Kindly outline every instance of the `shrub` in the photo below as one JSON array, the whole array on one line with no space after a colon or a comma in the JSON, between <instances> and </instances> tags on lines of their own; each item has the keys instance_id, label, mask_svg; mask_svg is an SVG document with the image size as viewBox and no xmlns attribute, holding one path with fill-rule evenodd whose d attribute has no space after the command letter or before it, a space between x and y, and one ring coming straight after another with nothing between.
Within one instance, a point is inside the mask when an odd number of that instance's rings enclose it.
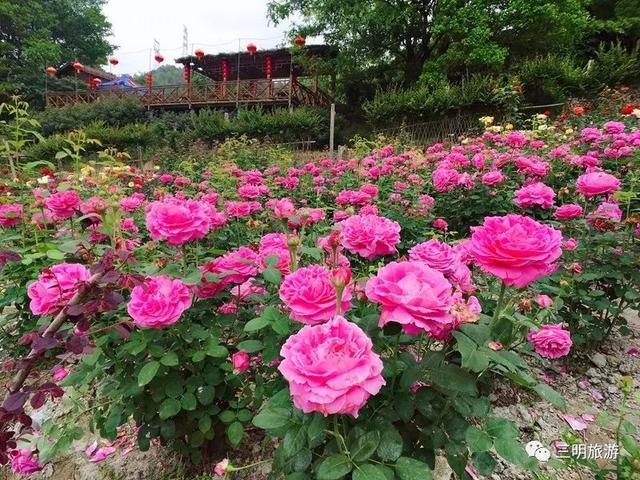
<instances>
[{"instance_id":1,"label":"shrub","mask_svg":"<svg viewBox=\"0 0 640 480\"><path fill-rule=\"evenodd\" d=\"M523 84L525 97L531 104L540 104L562 102L568 98L578 96L584 92L584 72L570 56L549 55L525 59L517 67L517 74Z\"/></svg>"},{"instance_id":2,"label":"shrub","mask_svg":"<svg viewBox=\"0 0 640 480\"><path fill-rule=\"evenodd\" d=\"M587 69L586 80L590 88L599 90L606 86L614 87L620 85L638 84L640 76L640 44L630 51L626 49L620 43L610 44L601 43L595 53L595 57L593 61Z\"/></svg>"}]
</instances>

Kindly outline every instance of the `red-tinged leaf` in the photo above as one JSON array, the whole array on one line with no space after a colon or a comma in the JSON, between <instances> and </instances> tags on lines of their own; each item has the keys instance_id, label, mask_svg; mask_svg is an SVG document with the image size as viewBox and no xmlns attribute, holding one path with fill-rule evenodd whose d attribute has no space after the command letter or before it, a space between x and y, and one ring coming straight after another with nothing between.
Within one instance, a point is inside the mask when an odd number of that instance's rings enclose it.
<instances>
[{"instance_id":1,"label":"red-tinged leaf","mask_svg":"<svg viewBox=\"0 0 640 480\"><path fill-rule=\"evenodd\" d=\"M33 332L26 334L24 334L17 342L21 345L30 345L33 341L37 334Z\"/></svg>"},{"instance_id":2,"label":"red-tinged leaf","mask_svg":"<svg viewBox=\"0 0 640 480\"><path fill-rule=\"evenodd\" d=\"M112 291L110 291L104 295L104 301L108 303L112 309L116 308L119 305L124 302L124 298L123 295L118 292Z\"/></svg>"},{"instance_id":3,"label":"red-tinged leaf","mask_svg":"<svg viewBox=\"0 0 640 480\"><path fill-rule=\"evenodd\" d=\"M116 283L119 279L121 274L118 271L114 270L110 270L103 275L100 281L101 284L107 284Z\"/></svg>"},{"instance_id":4,"label":"red-tinged leaf","mask_svg":"<svg viewBox=\"0 0 640 480\"><path fill-rule=\"evenodd\" d=\"M24 405L27 399L27 393L21 391L10 394L5 400L3 404L4 409L9 413L16 413L21 412Z\"/></svg>"},{"instance_id":5,"label":"red-tinged leaf","mask_svg":"<svg viewBox=\"0 0 640 480\"><path fill-rule=\"evenodd\" d=\"M131 333L129 330L122 325L121 324L117 324L114 328L116 332L126 340L127 339L128 339Z\"/></svg>"},{"instance_id":6,"label":"red-tinged leaf","mask_svg":"<svg viewBox=\"0 0 640 480\"><path fill-rule=\"evenodd\" d=\"M62 397L64 395L64 391L62 388L58 387L55 387L50 390L50 394L52 398L53 399Z\"/></svg>"},{"instance_id":7,"label":"red-tinged leaf","mask_svg":"<svg viewBox=\"0 0 640 480\"><path fill-rule=\"evenodd\" d=\"M70 305L67 309L67 314L70 316L78 316L82 315L85 311L85 309L84 305L80 304L75 304L77 305Z\"/></svg>"},{"instance_id":8,"label":"red-tinged leaf","mask_svg":"<svg viewBox=\"0 0 640 480\"><path fill-rule=\"evenodd\" d=\"M45 404L46 400L46 393L42 391L39 391L33 395L30 400L30 403L33 409L36 410L43 406Z\"/></svg>"},{"instance_id":9,"label":"red-tinged leaf","mask_svg":"<svg viewBox=\"0 0 640 480\"><path fill-rule=\"evenodd\" d=\"M32 343L32 349L38 352L40 352L52 349L58 346L58 342L55 338L50 336L43 337L37 336Z\"/></svg>"},{"instance_id":10,"label":"red-tinged leaf","mask_svg":"<svg viewBox=\"0 0 640 480\"><path fill-rule=\"evenodd\" d=\"M84 349L89 343L87 337L83 335L77 335L72 337L67 343L67 348L74 353L79 355L79 354L83 353Z\"/></svg>"},{"instance_id":11,"label":"red-tinged leaf","mask_svg":"<svg viewBox=\"0 0 640 480\"><path fill-rule=\"evenodd\" d=\"M27 427L31 426L32 424L32 418L28 415L24 413L18 416L18 421L23 425Z\"/></svg>"}]
</instances>

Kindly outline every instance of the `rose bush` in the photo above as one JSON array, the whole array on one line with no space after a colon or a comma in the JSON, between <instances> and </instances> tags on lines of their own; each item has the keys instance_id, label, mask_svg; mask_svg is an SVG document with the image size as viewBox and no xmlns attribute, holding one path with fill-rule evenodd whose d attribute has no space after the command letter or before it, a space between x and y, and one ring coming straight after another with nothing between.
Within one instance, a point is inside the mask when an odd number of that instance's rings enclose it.
<instances>
[{"instance_id":1,"label":"rose bush","mask_svg":"<svg viewBox=\"0 0 640 480\"><path fill-rule=\"evenodd\" d=\"M444 455L457 475L491 475L498 457L535 471L512 422L493 415L488 396L497 377L503 377L563 408L564 402L554 390L530 373L522 352L557 360L571 354L571 349L625 330L623 311L637 308L640 300L638 166L640 159L640 133L635 116L625 115L612 124L566 114L545 129L507 132L488 124L485 134L455 143L434 144L422 151L381 148L360 159L325 159L301 165L243 169L230 162L167 171L112 165L34 175L22 170L18 179L4 179L0 229L1 307L13 307L3 318L3 348L18 362L8 358L4 368L17 374L1 407L0 460L25 473L36 470L83 436L76 421L47 419L36 432L29 412L72 392L79 412L91 412L89 423L109 444L96 458L107 458L125 429L131 429L140 450L161 442L196 462L215 456L218 471L229 474L241 468L226 460L256 426L266 436L280 438L273 456L273 471L291 480L307 478L332 479L427 478L437 455Z\"/></svg>"}]
</instances>

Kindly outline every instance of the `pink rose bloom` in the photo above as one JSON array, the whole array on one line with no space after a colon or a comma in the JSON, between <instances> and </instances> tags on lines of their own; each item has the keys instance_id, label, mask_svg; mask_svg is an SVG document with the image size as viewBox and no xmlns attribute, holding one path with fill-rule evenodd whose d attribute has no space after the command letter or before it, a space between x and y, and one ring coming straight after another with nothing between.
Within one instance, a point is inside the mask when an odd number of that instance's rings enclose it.
<instances>
[{"instance_id":1,"label":"pink rose bloom","mask_svg":"<svg viewBox=\"0 0 640 480\"><path fill-rule=\"evenodd\" d=\"M135 287L131 293L131 298L127 306L127 311L137 325L144 328L159 329L174 323L179 319L183 312L191 306L192 302L191 290L178 279L173 279L164 275L153 277L148 277L143 284Z\"/></svg>"},{"instance_id":2,"label":"pink rose bloom","mask_svg":"<svg viewBox=\"0 0 640 480\"><path fill-rule=\"evenodd\" d=\"M251 201L253 202L225 201L224 205L228 215L232 217L244 217L261 210L261 206L259 202Z\"/></svg>"},{"instance_id":3,"label":"pink rose bloom","mask_svg":"<svg viewBox=\"0 0 640 480\"><path fill-rule=\"evenodd\" d=\"M452 286L445 278L442 273L430 267L425 263L420 261L410 261L406 262L392 262L380 269L375 276L368 281L365 288L366 295L369 300L382 306L382 310L378 326L383 326L389 322L399 323L408 334L416 335L423 331L436 335L451 324L453 320L449 314L453 301L452 296Z\"/></svg>"},{"instance_id":4,"label":"pink rose bloom","mask_svg":"<svg viewBox=\"0 0 640 480\"><path fill-rule=\"evenodd\" d=\"M286 236L284 233L270 233L263 236L260 241L259 246L258 255L260 259L260 263L263 268L267 268L266 258L270 256L276 256L278 259L275 268L285 275L289 273L290 269L290 262L291 258Z\"/></svg>"},{"instance_id":5,"label":"pink rose bloom","mask_svg":"<svg viewBox=\"0 0 640 480\"><path fill-rule=\"evenodd\" d=\"M278 218L287 218L295 214L295 206L292 200L285 198L281 198L283 199L276 200L271 208L273 209L275 217Z\"/></svg>"},{"instance_id":6,"label":"pink rose bloom","mask_svg":"<svg viewBox=\"0 0 640 480\"><path fill-rule=\"evenodd\" d=\"M425 263L430 267L435 269L447 276L452 275L456 270L460 262L459 257L452 247L440 241L434 239L416 245L409 250L409 258L413 261L421 261Z\"/></svg>"},{"instance_id":7,"label":"pink rose bloom","mask_svg":"<svg viewBox=\"0 0 640 480\"><path fill-rule=\"evenodd\" d=\"M607 230L612 228L612 223L616 223L621 221L623 213L618 204L611 202L602 202L595 210L587 215L587 223L602 231Z\"/></svg>"},{"instance_id":8,"label":"pink rose bloom","mask_svg":"<svg viewBox=\"0 0 640 480\"><path fill-rule=\"evenodd\" d=\"M12 471L21 475L28 476L43 469L43 466L39 464L38 460L30 450L22 449L17 449L10 452L11 460L10 459Z\"/></svg>"},{"instance_id":9,"label":"pink rose bloom","mask_svg":"<svg viewBox=\"0 0 640 480\"><path fill-rule=\"evenodd\" d=\"M199 298L208 298L213 296L223 290L228 284L241 284L258 274L258 267L260 260L258 256L254 251L247 247L241 247L238 249L227 253L200 267L200 270L203 274L201 282L202 286L196 288L196 292ZM207 277L211 274L218 277L218 280L213 280Z\"/></svg>"},{"instance_id":10,"label":"pink rose bloom","mask_svg":"<svg viewBox=\"0 0 640 480\"><path fill-rule=\"evenodd\" d=\"M72 217L80 205L80 198L77 192L70 190L57 192L48 197L45 202L46 207L59 219L66 219Z\"/></svg>"},{"instance_id":11,"label":"pink rose bloom","mask_svg":"<svg viewBox=\"0 0 640 480\"><path fill-rule=\"evenodd\" d=\"M559 358L567 355L571 349L572 343L570 333L563 328L562 324L557 324L553 325L543 325L541 329L536 331L531 330L528 335L528 340L534 347L536 353L543 357L553 359Z\"/></svg>"},{"instance_id":12,"label":"pink rose bloom","mask_svg":"<svg viewBox=\"0 0 640 480\"><path fill-rule=\"evenodd\" d=\"M168 173L163 173L158 177L159 182L165 184L172 183L174 178L173 175L172 175Z\"/></svg>"},{"instance_id":13,"label":"pink rose bloom","mask_svg":"<svg viewBox=\"0 0 640 480\"><path fill-rule=\"evenodd\" d=\"M0 226L5 228L9 228L14 226L18 224L21 220L23 212L23 206L20 204L5 204L0 206Z\"/></svg>"},{"instance_id":14,"label":"pink rose bloom","mask_svg":"<svg viewBox=\"0 0 640 480\"><path fill-rule=\"evenodd\" d=\"M502 217L486 217L483 225L473 229L469 250L476 262L483 270L501 278L506 285L514 285L521 288L554 271L555 267L554 263L561 255L561 232L525 216L510 214Z\"/></svg>"},{"instance_id":15,"label":"pink rose bloom","mask_svg":"<svg viewBox=\"0 0 640 480\"><path fill-rule=\"evenodd\" d=\"M156 201L149 204L146 209L146 225L151 237L155 240L166 240L170 245L181 246L188 242L204 238L208 233L211 227L211 217L215 211L209 204L192 200L181 200L174 198L168 198L162 201Z\"/></svg>"},{"instance_id":16,"label":"pink rose bloom","mask_svg":"<svg viewBox=\"0 0 640 480\"><path fill-rule=\"evenodd\" d=\"M105 199L99 196L92 196L87 200L81 203L79 208L83 215L92 214L98 214L104 211L107 207L107 203Z\"/></svg>"},{"instance_id":17,"label":"pink rose bloom","mask_svg":"<svg viewBox=\"0 0 640 480\"><path fill-rule=\"evenodd\" d=\"M244 300L252 295L262 295L266 293L266 289L256 284L254 278L251 278L245 282L230 289L230 293L236 298L240 300Z\"/></svg>"},{"instance_id":18,"label":"pink rose bloom","mask_svg":"<svg viewBox=\"0 0 640 480\"><path fill-rule=\"evenodd\" d=\"M583 194L587 198L602 194L607 194L615 192L620 189L621 185L620 180L616 177L610 174L603 172L593 172L591 173L583 174L576 180L576 187L577 191Z\"/></svg>"},{"instance_id":19,"label":"pink rose bloom","mask_svg":"<svg viewBox=\"0 0 640 480\"><path fill-rule=\"evenodd\" d=\"M291 309L291 318L307 325L313 325L325 322L333 318L336 314L336 308L337 296L335 287L332 283L330 271L326 268L318 265L313 265L300 269L286 276L279 290L280 299ZM347 287L343 292L341 306L341 312L347 312L351 307L351 288Z\"/></svg>"},{"instance_id":20,"label":"pink rose bloom","mask_svg":"<svg viewBox=\"0 0 640 480\"><path fill-rule=\"evenodd\" d=\"M524 186L515 192L515 203L522 208L528 208L538 206L545 209L551 208L554 205L555 193L552 188L549 187L541 182L537 182L532 184Z\"/></svg>"},{"instance_id":21,"label":"pink rose bloom","mask_svg":"<svg viewBox=\"0 0 640 480\"><path fill-rule=\"evenodd\" d=\"M215 475L222 477L226 475L229 464L229 460L226 458L216 464L214 470Z\"/></svg>"},{"instance_id":22,"label":"pink rose bloom","mask_svg":"<svg viewBox=\"0 0 640 480\"><path fill-rule=\"evenodd\" d=\"M63 367L56 367L54 370L53 375L53 379L58 382L61 381L69 375L69 371L67 368Z\"/></svg>"},{"instance_id":23,"label":"pink rose bloom","mask_svg":"<svg viewBox=\"0 0 640 480\"><path fill-rule=\"evenodd\" d=\"M563 242L563 248L568 249L566 250L572 251L576 249L577 247L577 242L574 238L570 238Z\"/></svg>"},{"instance_id":24,"label":"pink rose bloom","mask_svg":"<svg viewBox=\"0 0 640 480\"><path fill-rule=\"evenodd\" d=\"M288 382L294 405L305 413L318 412L326 416L332 414L348 414L356 417L371 395L376 395L385 383L381 374L383 366L379 356L373 351L371 339L356 325L339 316L324 324L303 327L298 333L289 337L281 349L283 359L278 368Z\"/></svg>"},{"instance_id":25,"label":"pink rose bloom","mask_svg":"<svg viewBox=\"0 0 640 480\"><path fill-rule=\"evenodd\" d=\"M30 304L30 308L33 314L38 315L48 315L64 305L72 299L81 284L89 279L91 275L89 270L81 264L63 263L51 267L42 271L37 280L37 281L28 286L27 293L31 300Z\"/></svg>"},{"instance_id":26,"label":"pink rose bloom","mask_svg":"<svg viewBox=\"0 0 640 480\"><path fill-rule=\"evenodd\" d=\"M135 193L130 196L121 198L118 204L123 211L130 212L137 210L145 201L145 195L141 193Z\"/></svg>"},{"instance_id":27,"label":"pink rose bloom","mask_svg":"<svg viewBox=\"0 0 640 480\"><path fill-rule=\"evenodd\" d=\"M603 127L607 133L612 134L618 134L623 133L626 127L624 123L623 122L613 121L609 121L604 124Z\"/></svg>"},{"instance_id":28,"label":"pink rose bloom","mask_svg":"<svg viewBox=\"0 0 640 480\"><path fill-rule=\"evenodd\" d=\"M437 229L445 231L448 227L448 223L442 218L438 218L433 221L432 226Z\"/></svg>"},{"instance_id":29,"label":"pink rose bloom","mask_svg":"<svg viewBox=\"0 0 640 480\"><path fill-rule=\"evenodd\" d=\"M446 166L440 166L432 172L432 181L436 191L442 193L450 190L456 187L460 179L460 174L457 170L450 168Z\"/></svg>"},{"instance_id":30,"label":"pink rose bloom","mask_svg":"<svg viewBox=\"0 0 640 480\"><path fill-rule=\"evenodd\" d=\"M250 357L246 352L242 351L238 351L232 355L232 362L234 369L239 372L244 372L249 368L250 364Z\"/></svg>"},{"instance_id":31,"label":"pink rose bloom","mask_svg":"<svg viewBox=\"0 0 640 480\"><path fill-rule=\"evenodd\" d=\"M583 210L581 206L577 204L563 204L556 209L554 215L557 220L569 220L579 218L583 215Z\"/></svg>"},{"instance_id":32,"label":"pink rose bloom","mask_svg":"<svg viewBox=\"0 0 640 480\"><path fill-rule=\"evenodd\" d=\"M338 224L341 229L341 236L342 244L349 252L360 255L366 259L371 260L377 256L394 254L397 252L396 247L400 240L400 225L396 222L380 216L374 215L355 215L342 221Z\"/></svg>"},{"instance_id":33,"label":"pink rose bloom","mask_svg":"<svg viewBox=\"0 0 640 480\"><path fill-rule=\"evenodd\" d=\"M504 174L500 171L491 171L483 175L481 180L484 185L491 186L497 185L505 180Z\"/></svg>"},{"instance_id":34,"label":"pink rose bloom","mask_svg":"<svg viewBox=\"0 0 640 480\"><path fill-rule=\"evenodd\" d=\"M514 148L520 148L526 145L527 139L522 132L518 131L510 132L506 138L506 143L510 146Z\"/></svg>"},{"instance_id":35,"label":"pink rose bloom","mask_svg":"<svg viewBox=\"0 0 640 480\"><path fill-rule=\"evenodd\" d=\"M554 302L553 301L549 296L542 294L540 294L535 297L535 300L539 307L543 308L547 308L552 306Z\"/></svg>"}]
</instances>

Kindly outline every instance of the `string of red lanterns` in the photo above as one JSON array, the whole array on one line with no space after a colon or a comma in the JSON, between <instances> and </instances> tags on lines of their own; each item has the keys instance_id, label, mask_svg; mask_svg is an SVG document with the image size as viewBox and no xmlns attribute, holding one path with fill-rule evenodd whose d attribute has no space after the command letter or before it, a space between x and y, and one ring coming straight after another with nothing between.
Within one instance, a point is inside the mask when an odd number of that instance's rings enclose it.
<instances>
[{"instance_id":1,"label":"string of red lanterns","mask_svg":"<svg viewBox=\"0 0 640 480\"><path fill-rule=\"evenodd\" d=\"M198 59L202 59L205 55L205 52L201 49L196 49L194 53L195 55Z\"/></svg>"},{"instance_id":2,"label":"string of red lanterns","mask_svg":"<svg viewBox=\"0 0 640 480\"><path fill-rule=\"evenodd\" d=\"M74 62L72 66L74 66L73 67L77 74L78 73L82 72L84 69L84 65L83 65L79 62L75 61L77 62Z\"/></svg>"},{"instance_id":3,"label":"string of red lanterns","mask_svg":"<svg viewBox=\"0 0 640 480\"><path fill-rule=\"evenodd\" d=\"M306 40L304 37L300 36L296 36L293 42L296 46L301 47L302 47L306 44Z\"/></svg>"},{"instance_id":4,"label":"string of red lanterns","mask_svg":"<svg viewBox=\"0 0 640 480\"><path fill-rule=\"evenodd\" d=\"M249 43L246 47L247 50L250 55L251 55L255 54L257 50L257 46L255 44L251 43Z\"/></svg>"},{"instance_id":5,"label":"string of red lanterns","mask_svg":"<svg viewBox=\"0 0 640 480\"><path fill-rule=\"evenodd\" d=\"M109 63L114 66L118 65L119 61L117 58L113 57L112 56L109 60Z\"/></svg>"},{"instance_id":6,"label":"string of red lanterns","mask_svg":"<svg viewBox=\"0 0 640 480\"><path fill-rule=\"evenodd\" d=\"M47 74L51 76L52 76L56 75L57 71L56 67L50 66L46 69Z\"/></svg>"},{"instance_id":7,"label":"string of red lanterns","mask_svg":"<svg viewBox=\"0 0 640 480\"><path fill-rule=\"evenodd\" d=\"M164 57L160 53L156 53L154 57L155 61L158 63L162 63L164 61Z\"/></svg>"}]
</instances>

